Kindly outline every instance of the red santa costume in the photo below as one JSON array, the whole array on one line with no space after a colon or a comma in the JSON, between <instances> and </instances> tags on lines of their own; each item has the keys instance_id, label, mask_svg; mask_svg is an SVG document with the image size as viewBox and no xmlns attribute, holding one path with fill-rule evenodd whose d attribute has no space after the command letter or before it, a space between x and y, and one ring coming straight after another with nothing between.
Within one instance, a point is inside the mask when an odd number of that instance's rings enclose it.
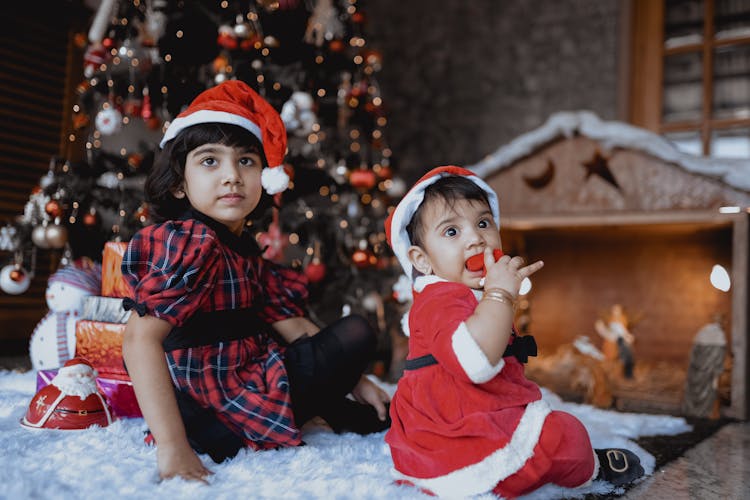
<instances>
[{"instance_id":1,"label":"red santa costume","mask_svg":"<svg viewBox=\"0 0 750 500\"><path fill-rule=\"evenodd\" d=\"M440 496L461 497L491 492L508 498L525 494L547 483L573 488L585 485L598 474L598 463L586 430L576 418L564 412L552 411L542 398L539 387L525 377L523 365L515 356L506 356L493 366L467 329L465 321L473 312L482 296L481 291L431 275L418 277L414 282L412 307L401 322L409 339L409 360L432 354L436 363L406 371L400 380L390 406L392 425L385 438L391 450L396 479ZM423 198L425 188L443 175L460 175L468 177L487 193L495 220L499 227L498 197L486 183L469 171L458 167L440 167L423 176L405 196L385 223L388 239L408 277L413 273L407 254L410 244L406 227Z\"/></svg>"}]
</instances>

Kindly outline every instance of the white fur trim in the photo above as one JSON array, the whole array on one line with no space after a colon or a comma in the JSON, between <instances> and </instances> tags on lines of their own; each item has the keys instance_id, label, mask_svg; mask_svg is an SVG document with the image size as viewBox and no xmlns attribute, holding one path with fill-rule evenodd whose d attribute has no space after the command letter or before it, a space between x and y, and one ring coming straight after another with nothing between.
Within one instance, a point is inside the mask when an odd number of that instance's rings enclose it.
<instances>
[{"instance_id":1,"label":"white fur trim","mask_svg":"<svg viewBox=\"0 0 750 500\"><path fill-rule=\"evenodd\" d=\"M433 176L412 187L397 205L391 221L391 246L404 271L407 276L412 277L412 266L408 256L408 250L411 245L406 228L424 198L424 192L427 187L446 175L456 175L445 172ZM483 189L487 195L496 225L500 227L500 220L499 203L497 195L491 187L477 175L465 176Z\"/></svg>"},{"instance_id":2,"label":"white fur trim","mask_svg":"<svg viewBox=\"0 0 750 500\"><path fill-rule=\"evenodd\" d=\"M475 340L471 335L464 322L461 322L452 337L452 348L462 368L473 383L480 384L489 381L501 371L505 363L502 357L496 365L492 365L487 358L485 354Z\"/></svg>"},{"instance_id":3,"label":"white fur trim","mask_svg":"<svg viewBox=\"0 0 750 500\"><path fill-rule=\"evenodd\" d=\"M268 194L273 195L282 192L287 189L290 179L282 166L276 166L274 167L264 168L261 173L261 184Z\"/></svg>"},{"instance_id":4,"label":"white fur trim","mask_svg":"<svg viewBox=\"0 0 750 500\"><path fill-rule=\"evenodd\" d=\"M176 118L172 121L160 142L160 148L163 148L167 142L177 136L180 131L190 126L203 123L221 123L237 125L253 133L259 140L262 144L262 135L259 126L247 118L231 113L222 111L204 110L199 110L190 114Z\"/></svg>"},{"instance_id":5,"label":"white fur trim","mask_svg":"<svg viewBox=\"0 0 750 500\"><path fill-rule=\"evenodd\" d=\"M409 314L411 309L409 309L403 314L401 319L400 321L402 329L403 332L406 337L410 337L409 320Z\"/></svg>"},{"instance_id":6,"label":"white fur trim","mask_svg":"<svg viewBox=\"0 0 750 500\"><path fill-rule=\"evenodd\" d=\"M478 462L444 475L432 478L418 478L407 476L393 469L392 473L398 479L405 479L419 487L425 488L441 497L458 498L488 493L501 481L520 470L533 455L534 449L539 439L546 417L551 411L548 404L543 399L528 404L524 413L510 440L504 447L497 450Z\"/></svg>"},{"instance_id":7,"label":"white fur trim","mask_svg":"<svg viewBox=\"0 0 750 500\"><path fill-rule=\"evenodd\" d=\"M436 283L444 282L448 282L447 280L439 277L435 275L422 275L424 276L419 276L415 279L413 288L416 292L420 293L429 285Z\"/></svg>"}]
</instances>

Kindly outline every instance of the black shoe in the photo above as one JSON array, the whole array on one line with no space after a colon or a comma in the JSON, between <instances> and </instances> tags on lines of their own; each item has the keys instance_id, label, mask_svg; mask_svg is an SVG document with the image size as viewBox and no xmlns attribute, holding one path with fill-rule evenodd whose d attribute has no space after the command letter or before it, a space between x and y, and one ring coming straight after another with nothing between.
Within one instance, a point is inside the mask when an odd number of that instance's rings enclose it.
<instances>
[{"instance_id":1,"label":"black shoe","mask_svg":"<svg viewBox=\"0 0 750 500\"><path fill-rule=\"evenodd\" d=\"M621 486L630 483L643 476L644 470L637 455L626 449L596 449L595 451L599 459L600 465L598 475L596 479L602 479L616 486Z\"/></svg>"},{"instance_id":2,"label":"black shoe","mask_svg":"<svg viewBox=\"0 0 750 500\"><path fill-rule=\"evenodd\" d=\"M337 433L351 432L363 435L380 432L389 428L391 424L391 421L388 410L390 405L386 404L386 417L385 421L380 420L374 407L368 404L364 404L345 398L343 398L334 404L329 406L326 410L326 414L321 416L331 427Z\"/></svg>"}]
</instances>

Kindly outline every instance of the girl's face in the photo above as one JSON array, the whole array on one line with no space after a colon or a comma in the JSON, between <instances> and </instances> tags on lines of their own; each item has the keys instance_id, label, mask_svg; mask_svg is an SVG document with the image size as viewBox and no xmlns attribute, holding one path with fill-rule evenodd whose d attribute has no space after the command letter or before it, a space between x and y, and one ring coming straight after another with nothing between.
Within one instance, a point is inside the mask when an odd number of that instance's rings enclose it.
<instances>
[{"instance_id":1,"label":"girl's face","mask_svg":"<svg viewBox=\"0 0 750 500\"><path fill-rule=\"evenodd\" d=\"M469 200L457 200L451 207L443 199L436 199L422 209L423 225L422 247L414 246L410 247L409 254L412 264L417 270L426 275L432 274L449 281L462 283L472 288L479 289L483 271L468 271L465 264L469 257L483 252L486 247L501 249L501 241L498 227L495 223L489 206L481 201Z\"/></svg>"},{"instance_id":2,"label":"girl's face","mask_svg":"<svg viewBox=\"0 0 750 500\"><path fill-rule=\"evenodd\" d=\"M237 147L232 147L216 143L209 143L198 147L187 154L183 184L172 193L178 198L186 197L193 208L225 225L235 234L240 234L244 228L246 216L252 212L258 204L262 193L261 179L262 161L259 154Z\"/></svg>"}]
</instances>

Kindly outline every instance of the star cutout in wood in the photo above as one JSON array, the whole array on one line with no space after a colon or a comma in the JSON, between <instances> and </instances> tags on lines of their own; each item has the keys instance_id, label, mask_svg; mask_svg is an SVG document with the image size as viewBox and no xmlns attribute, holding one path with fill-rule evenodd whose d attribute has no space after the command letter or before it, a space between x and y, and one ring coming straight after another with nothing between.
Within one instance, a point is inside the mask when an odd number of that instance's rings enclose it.
<instances>
[{"instance_id":1,"label":"star cutout in wood","mask_svg":"<svg viewBox=\"0 0 750 500\"><path fill-rule=\"evenodd\" d=\"M593 158L583 163L583 165L586 169L586 180L592 175L597 175L607 182L613 185L617 189L621 191L621 189L609 167L607 158L606 158L597 150L595 153Z\"/></svg>"}]
</instances>

